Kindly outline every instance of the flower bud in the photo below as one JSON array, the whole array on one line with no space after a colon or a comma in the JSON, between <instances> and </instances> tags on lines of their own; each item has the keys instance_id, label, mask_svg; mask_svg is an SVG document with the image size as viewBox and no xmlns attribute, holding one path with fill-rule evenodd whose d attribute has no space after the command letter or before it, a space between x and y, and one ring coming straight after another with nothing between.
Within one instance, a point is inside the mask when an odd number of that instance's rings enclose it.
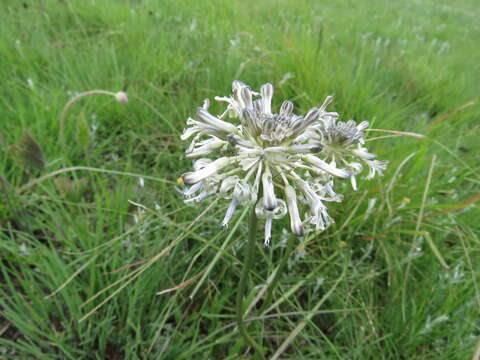
<instances>
[{"instance_id":1,"label":"flower bud","mask_svg":"<svg viewBox=\"0 0 480 360\"><path fill-rule=\"evenodd\" d=\"M115 95L116 100L121 103L126 103L128 102L128 98L126 93L122 91L118 92Z\"/></svg>"}]
</instances>

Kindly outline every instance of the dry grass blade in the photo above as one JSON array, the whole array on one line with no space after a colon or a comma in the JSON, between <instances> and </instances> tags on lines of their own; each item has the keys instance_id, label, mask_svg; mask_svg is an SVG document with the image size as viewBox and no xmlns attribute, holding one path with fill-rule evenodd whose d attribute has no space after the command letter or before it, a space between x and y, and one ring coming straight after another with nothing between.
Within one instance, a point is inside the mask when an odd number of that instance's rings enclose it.
<instances>
[{"instance_id":1,"label":"dry grass blade","mask_svg":"<svg viewBox=\"0 0 480 360\"><path fill-rule=\"evenodd\" d=\"M424 135L412 132L406 132L393 130L381 129L365 129L365 131L370 131L379 132L388 133L400 136L404 136L413 137L421 139L426 138L426 136Z\"/></svg>"},{"instance_id":2,"label":"dry grass blade","mask_svg":"<svg viewBox=\"0 0 480 360\"><path fill-rule=\"evenodd\" d=\"M432 217L462 210L471 205L479 201L480 201L480 194L477 194L465 200L446 209L441 210L441 211L430 214L424 217L427 218Z\"/></svg>"},{"instance_id":3,"label":"dry grass blade","mask_svg":"<svg viewBox=\"0 0 480 360\"><path fill-rule=\"evenodd\" d=\"M178 285L171 288L165 289L156 293L156 295L160 295L165 294L170 292L175 291L182 288L187 286L197 279L201 274L198 274L193 277L183 282Z\"/></svg>"},{"instance_id":4,"label":"dry grass blade","mask_svg":"<svg viewBox=\"0 0 480 360\"><path fill-rule=\"evenodd\" d=\"M1 324L0 325L0 338L4 333L8 332L7 331L10 327L11 326L10 323L6 322Z\"/></svg>"},{"instance_id":5,"label":"dry grass blade","mask_svg":"<svg viewBox=\"0 0 480 360\"><path fill-rule=\"evenodd\" d=\"M431 123L428 129L428 131L432 130L434 127L438 125L444 121L449 117L467 108L476 104L476 100L472 100L457 108L438 118Z\"/></svg>"}]
</instances>

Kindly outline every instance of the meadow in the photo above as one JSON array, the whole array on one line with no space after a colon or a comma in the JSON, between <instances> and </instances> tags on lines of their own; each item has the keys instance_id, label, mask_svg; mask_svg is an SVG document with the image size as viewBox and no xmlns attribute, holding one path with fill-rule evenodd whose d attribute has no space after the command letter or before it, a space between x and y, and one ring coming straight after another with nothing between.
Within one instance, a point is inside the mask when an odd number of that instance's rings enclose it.
<instances>
[{"instance_id":1,"label":"meadow","mask_svg":"<svg viewBox=\"0 0 480 360\"><path fill-rule=\"evenodd\" d=\"M177 180L192 164L183 154L188 143L179 140L186 121L207 98L231 93L232 80L239 79L257 88L268 81L275 86L274 106L290 98L302 112L322 103L326 95L335 95L330 110L339 112L343 119L370 120L373 128L413 132L425 135L425 139L374 132L368 133L368 148L390 163L384 177L359 182L359 192L348 191L343 203L329 205L335 224L323 232L315 232L297 241L270 305L260 312L263 291L283 255L290 232L287 219L275 223L270 248L259 238L245 302L249 332L267 349L269 359L373 359L436 360L471 359L480 348L480 266L479 209L480 160L478 142L480 131L480 6L476 0L411 0L399 1L373 0L185 1L123 0L1 1L0 9L0 359L255 359L250 349L246 348L235 326L235 294L244 258L248 209L241 209L227 230L219 227L229 203L213 199L201 204L184 204ZM77 94L90 90L126 91L129 101L125 104L103 95L85 97L70 107L64 121L63 142L60 135L60 115L66 103Z\"/></svg>"}]
</instances>

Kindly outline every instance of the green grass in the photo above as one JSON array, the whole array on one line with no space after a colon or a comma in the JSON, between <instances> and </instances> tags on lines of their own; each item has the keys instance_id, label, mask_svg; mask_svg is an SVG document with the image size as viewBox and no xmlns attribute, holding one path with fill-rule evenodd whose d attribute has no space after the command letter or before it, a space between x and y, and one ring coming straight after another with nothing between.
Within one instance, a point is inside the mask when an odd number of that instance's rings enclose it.
<instances>
[{"instance_id":1,"label":"green grass","mask_svg":"<svg viewBox=\"0 0 480 360\"><path fill-rule=\"evenodd\" d=\"M192 165L182 155L186 145L178 139L185 121L206 98L229 93L232 79L239 79L256 87L270 80L276 87L276 103L287 97L302 111L322 102L327 94L336 95L332 108L346 118L372 121L374 127L427 134L425 141L405 136L372 141L369 145L380 158L392 162L383 179L360 183L360 189L329 210L337 223L323 233L301 240L275 293L273 306L258 314L261 299L247 316L253 319L248 330L278 359L471 359L480 333L480 253L478 195L480 164L478 141L479 129L480 7L475 0L443 1L293 1L90 1L4 1L0 6L0 194L0 359L233 359L250 358L234 326L235 294L245 250L246 218L239 213L228 231L218 229L228 203L221 201L195 206L186 206L174 188L176 179ZM289 227L287 219L276 224L271 248L264 248L260 236L256 259L249 285L248 304L254 300L282 257L282 229ZM85 98L70 109L66 123L66 147L59 142L59 114L73 93L94 89L117 91L128 86L129 103L120 104L105 96ZM81 167L39 180L43 176L68 167ZM145 175L145 187L140 187L138 175Z\"/></svg>"}]
</instances>

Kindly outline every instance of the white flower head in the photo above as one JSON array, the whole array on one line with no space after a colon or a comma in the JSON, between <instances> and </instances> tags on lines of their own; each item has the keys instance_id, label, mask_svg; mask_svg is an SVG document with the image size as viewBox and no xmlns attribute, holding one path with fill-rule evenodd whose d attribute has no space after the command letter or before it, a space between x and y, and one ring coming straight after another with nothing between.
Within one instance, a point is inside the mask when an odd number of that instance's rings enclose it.
<instances>
[{"instance_id":1,"label":"white flower head","mask_svg":"<svg viewBox=\"0 0 480 360\"><path fill-rule=\"evenodd\" d=\"M369 153L367 148L363 147L365 142L364 137L364 131L369 125L369 121L363 121L358 124L352 119L346 122L338 121L332 117L325 117L319 125L317 132L321 136L321 141L324 147L323 151L323 155L326 160L335 163L340 163L350 170L350 176L353 189L357 191L357 184L355 176L363 171L363 164L369 168L369 173L365 178L369 180L373 178L377 174L381 176L388 165L387 161L376 160L376 155Z\"/></svg>"},{"instance_id":2,"label":"white flower head","mask_svg":"<svg viewBox=\"0 0 480 360\"><path fill-rule=\"evenodd\" d=\"M352 120L345 122L335 122L339 114L325 110L334 97L328 96L321 106L311 108L305 115L294 114L294 105L289 101L283 102L277 114L272 109L273 86L269 83L262 85L259 92L252 91L250 87L239 81L233 81L232 96L214 98L227 104L225 111L217 116L213 115L208 111L210 103L208 99L197 111L196 117L187 119L187 127L182 135L182 140L192 139L186 151L186 156L194 159L194 171L182 175L182 182L189 186L183 192L187 202L199 202L211 195L231 200L221 226L227 227L238 205L255 205L256 216L265 220L265 245L269 244L271 237L272 221L289 215L292 232L299 237L309 230L325 230L334 220L329 216L325 202L340 202L344 198L333 190L334 179L351 179L352 185L356 189L355 175L359 174L365 164L370 170L367 179L382 174L386 167L386 162L380 161L364 147L364 131L368 126L368 121L357 124ZM226 121L226 117L233 118L233 122Z\"/></svg>"}]
</instances>

